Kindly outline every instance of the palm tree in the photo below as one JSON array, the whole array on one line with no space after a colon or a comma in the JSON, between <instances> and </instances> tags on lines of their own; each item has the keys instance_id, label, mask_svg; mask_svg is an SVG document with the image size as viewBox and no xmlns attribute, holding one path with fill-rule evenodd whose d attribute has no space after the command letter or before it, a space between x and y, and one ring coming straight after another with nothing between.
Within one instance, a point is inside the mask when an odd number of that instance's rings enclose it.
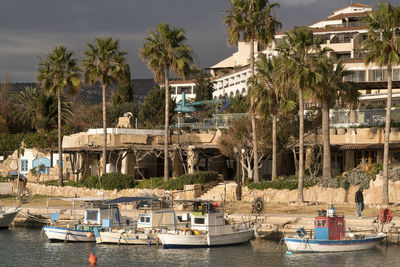
<instances>
[{"instance_id":1,"label":"palm tree","mask_svg":"<svg viewBox=\"0 0 400 267\"><path fill-rule=\"evenodd\" d=\"M52 53L46 55L46 59L41 61L39 64L37 80L41 83L42 87L47 90L49 94L57 97L58 107L58 141L59 163L59 172L58 185L63 186L63 169L62 146L62 125L61 120L62 102L61 98L64 90L67 89L71 93L79 89L80 85L80 70L77 65L76 60L72 58L72 52L68 51L64 46L56 46Z\"/></svg>"},{"instance_id":2,"label":"palm tree","mask_svg":"<svg viewBox=\"0 0 400 267\"><path fill-rule=\"evenodd\" d=\"M154 73L155 81L159 83L164 82L165 92L165 121L164 144L164 181L168 181L169 174L168 161L168 143L169 121L169 100L170 96L169 87L169 74L170 70L175 73L176 76L184 78L190 71L190 65L193 60L192 51L191 47L185 44L186 40L184 29L172 27L172 28L166 23L161 23L156 26L156 32L150 31L145 40L146 41L140 53L143 60L147 61L148 66Z\"/></svg>"},{"instance_id":3,"label":"palm tree","mask_svg":"<svg viewBox=\"0 0 400 267\"><path fill-rule=\"evenodd\" d=\"M107 138L106 107L106 91L109 86L114 83L122 80L122 81L126 80L125 76L129 75L129 70L127 67L126 61L124 57L127 53L119 50L119 40L114 40L110 37L106 37L104 38L95 38L95 44L86 44L90 48L84 52L85 56L83 60L84 76L85 82L89 84L93 84L96 82L100 82L102 89L103 124L103 130L104 140L103 149L102 174L106 173Z\"/></svg>"},{"instance_id":4,"label":"palm tree","mask_svg":"<svg viewBox=\"0 0 400 267\"><path fill-rule=\"evenodd\" d=\"M362 44L363 48L366 52L365 63L367 65L373 62L380 67L386 66L388 75L387 86L388 87L387 94L386 119L385 125L384 144L383 175L383 187L382 204L389 205L388 180L389 146L390 138L390 128L392 97L392 84L393 66L399 65L400 61L400 35L399 31L400 23L400 7L394 8L387 2L380 2L376 8L371 12L368 15L365 20L368 28L367 38Z\"/></svg>"},{"instance_id":5,"label":"palm tree","mask_svg":"<svg viewBox=\"0 0 400 267\"><path fill-rule=\"evenodd\" d=\"M255 97L258 101L254 107L256 112L260 115L264 117L272 115L272 180L277 179L277 121L278 113L283 113L291 111L296 107L296 103L291 99L294 99L290 76L291 76L291 72L286 67L286 62L284 57L280 56L269 58L265 55L261 54L258 61L256 62L257 72L255 79L250 79L249 81L251 96Z\"/></svg>"},{"instance_id":6,"label":"palm tree","mask_svg":"<svg viewBox=\"0 0 400 267\"><path fill-rule=\"evenodd\" d=\"M320 75L320 79L316 83L311 92L313 100L314 100L321 104L322 118L323 148L323 178L328 179L332 179L330 143L329 120L329 109L331 104L339 100L344 104L356 104L359 96L359 92L353 83L348 82L344 82L344 78L352 72L344 70L344 64L341 60L335 65L334 59L323 56L317 60L316 68L316 72Z\"/></svg>"},{"instance_id":7,"label":"palm tree","mask_svg":"<svg viewBox=\"0 0 400 267\"><path fill-rule=\"evenodd\" d=\"M272 14L275 7L279 7L278 3L272 3L268 0L231 0L231 9L227 10L228 15L223 19L227 27L227 32L229 39L229 43L236 44L240 39L250 43L250 63L251 77L254 77L254 42L256 41L263 45L267 45L272 42L275 32L281 25ZM257 144L256 123L255 113L251 112L252 135L254 162L254 182L259 182L258 146ZM255 103L255 97L250 97L251 107L253 107Z\"/></svg>"},{"instance_id":8,"label":"palm tree","mask_svg":"<svg viewBox=\"0 0 400 267\"><path fill-rule=\"evenodd\" d=\"M295 87L298 93L299 117L299 166L298 175L299 179L298 186L298 202L304 202L303 193L304 165L304 91L311 88L319 76L314 72L315 58L313 54L317 53L321 55L327 51L321 49L321 45L324 41L324 37L313 35L312 30L306 27L300 27L286 33L285 37L277 47L277 50L281 52L286 58L286 63L289 68L293 70L293 78L295 81Z\"/></svg>"}]
</instances>

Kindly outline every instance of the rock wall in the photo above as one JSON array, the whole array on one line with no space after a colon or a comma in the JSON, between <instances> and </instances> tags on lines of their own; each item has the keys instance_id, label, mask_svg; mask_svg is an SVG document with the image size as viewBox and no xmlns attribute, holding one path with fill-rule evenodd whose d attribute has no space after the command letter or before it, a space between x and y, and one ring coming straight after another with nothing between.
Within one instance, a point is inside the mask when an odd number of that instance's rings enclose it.
<instances>
[{"instance_id":1,"label":"rock wall","mask_svg":"<svg viewBox=\"0 0 400 267\"><path fill-rule=\"evenodd\" d=\"M341 204L350 203L354 203L355 194L359 187L351 185L348 190L341 188L333 189L335 188L325 188L318 186L308 188L303 191L304 200L309 202L328 203ZM275 203L285 203L294 202L297 200L298 190L278 190L274 189L256 190L252 190L245 187L242 194L242 200L251 202L258 197L262 197L266 202ZM365 189L363 193L365 204L380 204L382 200L382 177L378 176L375 181L371 180L369 189ZM392 203L400 203L400 181L392 182L394 181L389 181L389 201Z\"/></svg>"},{"instance_id":2,"label":"rock wall","mask_svg":"<svg viewBox=\"0 0 400 267\"><path fill-rule=\"evenodd\" d=\"M174 199L192 199L199 196L201 189L201 185L186 185L184 191L172 190L168 191L161 189L127 189L119 191L115 190L101 190L67 186L61 187L53 186L49 186L33 183L28 183L27 187L35 194L50 196L77 197L96 197L103 196L107 198L115 198L123 196L169 196L173 195ZM348 190L341 188L327 188L316 186L310 188L304 189L303 193L305 201L311 202L341 204L354 203L354 196L359 187L351 185ZM286 203L295 202L298 194L298 190L280 190L274 189L256 190L245 187L242 190L242 200L252 202L255 198L260 197L265 201L271 203ZM378 175L375 181L371 180L369 189L364 190L364 200L365 204L380 204L382 199L382 178ZM389 198L391 203L400 203L400 181L393 182L389 180Z\"/></svg>"},{"instance_id":3,"label":"rock wall","mask_svg":"<svg viewBox=\"0 0 400 267\"><path fill-rule=\"evenodd\" d=\"M185 199L185 194L174 190L168 191L161 189L127 189L119 191L115 190L106 190L90 189L83 187L76 187L66 186L62 187L54 186L47 186L40 184L32 183L28 183L27 186L31 191L33 195L39 195L67 197L101 197L103 196L110 199L125 196L168 196L173 195L175 199Z\"/></svg>"}]
</instances>

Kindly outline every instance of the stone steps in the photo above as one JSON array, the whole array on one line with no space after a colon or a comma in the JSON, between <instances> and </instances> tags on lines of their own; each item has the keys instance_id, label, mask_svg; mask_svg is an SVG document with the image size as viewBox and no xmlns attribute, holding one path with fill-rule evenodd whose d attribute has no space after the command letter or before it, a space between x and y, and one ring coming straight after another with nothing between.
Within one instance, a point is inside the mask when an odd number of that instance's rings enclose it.
<instances>
[{"instance_id":1,"label":"stone steps","mask_svg":"<svg viewBox=\"0 0 400 267\"><path fill-rule=\"evenodd\" d=\"M221 202L226 198L228 200L235 200L236 194L236 189L237 185L235 182L231 181L226 181L224 182L219 184L211 189L201 196L200 195L199 199L212 201Z\"/></svg>"}]
</instances>

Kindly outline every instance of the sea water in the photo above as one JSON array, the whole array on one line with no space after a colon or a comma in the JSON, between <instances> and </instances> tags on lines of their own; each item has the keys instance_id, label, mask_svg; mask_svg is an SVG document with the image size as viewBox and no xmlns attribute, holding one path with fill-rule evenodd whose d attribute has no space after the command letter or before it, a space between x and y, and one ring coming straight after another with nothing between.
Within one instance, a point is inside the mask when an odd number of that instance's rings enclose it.
<instances>
[{"instance_id":1,"label":"sea water","mask_svg":"<svg viewBox=\"0 0 400 267\"><path fill-rule=\"evenodd\" d=\"M284 245L274 242L261 239L257 239L243 245L227 247L188 249L165 249L155 246L145 246L109 245L90 243L49 243L45 241L39 241L40 230L36 229L13 228L12 230L0 230L0 266L89 266L88 260L90 251L97 256L98 261L96 266L110 266L114 267L127 266L239 266L321 266L400 266L400 246L394 245L387 246L383 245L371 250L355 252L333 253L287 254Z\"/></svg>"}]
</instances>

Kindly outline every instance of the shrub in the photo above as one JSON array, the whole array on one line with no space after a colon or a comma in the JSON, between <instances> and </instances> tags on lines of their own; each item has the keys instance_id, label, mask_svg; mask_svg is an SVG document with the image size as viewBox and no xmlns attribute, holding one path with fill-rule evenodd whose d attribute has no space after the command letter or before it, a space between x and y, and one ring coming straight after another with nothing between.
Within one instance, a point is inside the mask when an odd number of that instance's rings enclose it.
<instances>
[{"instance_id":1,"label":"shrub","mask_svg":"<svg viewBox=\"0 0 400 267\"><path fill-rule=\"evenodd\" d=\"M347 181L349 185L360 185L362 188L367 189L369 188L370 184L371 176L370 174L357 169L355 169L348 171L345 175L346 181Z\"/></svg>"},{"instance_id":2,"label":"shrub","mask_svg":"<svg viewBox=\"0 0 400 267\"><path fill-rule=\"evenodd\" d=\"M160 188L164 188L164 182L162 177L155 177L153 178L147 179L140 181L136 187L134 188L143 189L147 189Z\"/></svg>"},{"instance_id":3,"label":"shrub","mask_svg":"<svg viewBox=\"0 0 400 267\"><path fill-rule=\"evenodd\" d=\"M141 181L135 188L160 188L170 190L183 190L184 185L191 184L202 184L218 180L218 173L214 172L197 172L193 174L185 174L175 179L170 179L166 182L163 181L163 178L152 178L148 180Z\"/></svg>"},{"instance_id":4,"label":"shrub","mask_svg":"<svg viewBox=\"0 0 400 267\"><path fill-rule=\"evenodd\" d=\"M0 175L0 182L6 182L9 178L8 177L4 177Z\"/></svg>"},{"instance_id":5,"label":"shrub","mask_svg":"<svg viewBox=\"0 0 400 267\"><path fill-rule=\"evenodd\" d=\"M65 180L64 182L63 180L63 184L66 186L71 186L78 187L81 185L73 181L69 180ZM45 181L44 183L40 183L42 184L45 184L47 186L58 186L58 179L54 180Z\"/></svg>"},{"instance_id":6,"label":"shrub","mask_svg":"<svg viewBox=\"0 0 400 267\"><path fill-rule=\"evenodd\" d=\"M133 178L132 176L119 173L108 173L103 175L99 178L98 176L91 176L83 180L80 184L88 188L95 188L100 189L100 181L101 183L101 187L106 190L113 190L115 189L120 190L124 189L133 188L137 185L137 183Z\"/></svg>"}]
</instances>

